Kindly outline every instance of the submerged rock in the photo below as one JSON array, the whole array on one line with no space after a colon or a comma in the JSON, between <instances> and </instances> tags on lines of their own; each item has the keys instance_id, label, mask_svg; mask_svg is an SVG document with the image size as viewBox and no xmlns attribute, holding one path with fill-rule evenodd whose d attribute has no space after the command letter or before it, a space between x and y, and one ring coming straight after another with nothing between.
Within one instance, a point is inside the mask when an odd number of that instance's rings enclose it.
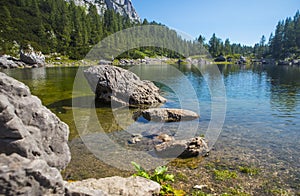
<instances>
[{"instance_id":1,"label":"submerged rock","mask_svg":"<svg viewBox=\"0 0 300 196\"><path fill-rule=\"evenodd\" d=\"M64 182L59 171L55 168L47 166L49 165L45 161L40 159L36 160L32 160L22 157L17 154L13 154L9 156L4 154L0 154L0 195L64 195Z\"/></svg>"},{"instance_id":2,"label":"submerged rock","mask_svg":"<svg viewBox=\"0 0 300 196\"><path fill-rule=\"evenodd\" d=\"M199 115L196 113L192 111L180 109L160 108L150 108L152 109L148 109L141 112L141 114L145 119L149 121L162 122L173 122L186 121L193 120L199 118Z\"/></svg>"},{"instance_id":3,"label":"submerged rock","mask_svg":"<svg viewBox=\"0 0 300 196\"><path fill-rule=\"evenodd\" d=\"M117 196L121 195L128 196L141 195L146 196L159 195L160 189L160 185L153 181L140 177L134 177L124 178L115 176L117 177L112 177L100 179L89 179L81 181L75 182L71 182L66 184L66 188L67 190L66 195L90 195L95 196L102 195L113 196Z\"/></svg>"},{"instance_id":4,"label":"submerged rock","mask_svg":"<svg viewBox=\"0 0 300 196\"><path fill-rule=\"evenodd\" d=\"M156 154L162 157L170 157L174 158L176 157L185 158L201 156L207 156L209 152L209 149L207 144L204 138L200 137L196 137L188 140L172 140L156 145L155 148Z\"/></svg>"},{"instance_id":5,"label":"submerged rock","mask_svg":"<svg viewBox=\"0 0 300 196\"><path fill-rule=\"evenodd\" d=\"M122 105L151 105L161 103L165 103L166 99L159 95L159 88L154 85L151 81L145 81L141 80L137 75L127 70L118 67L107 65L97 66L91 67L84 71L84 74L90 85L92 90L95 92L97 99L103 101L116 103Z\"/></svg>"},{"instance_id":6,"label":"submerged rock","mask_svg":"<svg viewBox=\"0 0 300 196\"><path fill-rule=\"evenodd\" d=\"M61 121L58 117L45 107L42 104L40 100L36 97L31 95L29 88L22 83L12 78L7 76L3 73L0 73L0 152L9 155L15 153L32 160L37 159L42 159L46 161L49 166L61 169L65 168L71 159L69 148L67 143L68 141L69 129L67 125Z\"/></svg>"}]
</instances>

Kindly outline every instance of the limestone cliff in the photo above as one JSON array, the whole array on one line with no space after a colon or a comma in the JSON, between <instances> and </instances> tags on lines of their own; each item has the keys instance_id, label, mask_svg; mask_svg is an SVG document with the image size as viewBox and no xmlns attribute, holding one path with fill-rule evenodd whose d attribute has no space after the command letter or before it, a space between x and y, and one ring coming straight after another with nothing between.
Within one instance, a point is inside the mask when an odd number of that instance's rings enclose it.
<instances>
[{"instance_id":1,"label":"limestone cliff","mask_svg":"<svg viewBox=\"0 0 300 196\"><path fill-rule=\"evenodd\" d=\"M72 0L74 1L76 5L84 6L85 7L89 7L89 5L93 4L97 7L99 15L103 15L104 11L108 9L112 9L117 13L122 14L120 15L126 16L126 15L133 21L140 21L140 18L137 13L131 1L132 0ZM72 1L70 0L65 0L68 1Z\"/></svg>"}]
</instances>

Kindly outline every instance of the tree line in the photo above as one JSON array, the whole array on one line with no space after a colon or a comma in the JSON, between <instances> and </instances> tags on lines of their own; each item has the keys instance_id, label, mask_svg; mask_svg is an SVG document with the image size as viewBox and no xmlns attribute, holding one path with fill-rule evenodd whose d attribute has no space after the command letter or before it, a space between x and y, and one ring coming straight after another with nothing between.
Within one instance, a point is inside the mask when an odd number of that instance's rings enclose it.
<instances>
[{"instance_id":1,"label":"tree line","mask_svg":"<svg viewBox=\"0 0 300 196\"><path fill-rule=\"evenodd\" d=\"M145 32L144 38L146 39L150 35L159 42L160 47L143 47L130 50L120 55L120 58L142 58L146 56L154 56L159 55L174 58L179 58L183 56L174 51L166 48L180 48L181 54L189 55L197 52L195 42L182 39L176 32L161 24L154 22L148 22L146 19L142 22L131 21L128 16L123 16L117 13L113 10L106 10L103 15L98 15L96 6L91 4L88 8L75 5L73 1L67 2L64 0L9 0L11 1L0 0L0 24L2 28L0 32L0 54L11 54L16 43L20 45L21 49L29 44L37 50L41 51L45 54L54 53L59 53L67 56L72 59L83 59L90 49L103 39L112 34L121 30L136 26L147 25L157 25L163 27L162 31ZM136 39L136 34L131 37L126 37L126 40L118 39L119 44L127 44Z\"/></svg>"},{"instance_id":2,"label":"tree line","mask_svg":"<svg viewBox=\"0 0 300 196\"><path fill-rule=\"evenodd\" d=\"M262 37L259 43L255 44L254 49L254 53L257 57L262 58L260 57L267 58L273 58L277 60L290 60L300 58L300 14L299 9L293 17L289 17L284 20L279 21L275 29L275 34L271 33L268 42L267 41L265 36Z\"/></svg>"},{"instance_id":3,"label":"tree line","mask_svg":"<svg viewBox=\"0 0 300 196\"><path fill-rule=\"evenodd\" d=\"M200 35L197 39L197 41L201 44L208 50L212 57L224 56L231 57L238 57L238 59L240 55L247 56L251 55L253 51L253 47L239 44L235 43L231 43L229 39L227 38L223 43L222 39L217 37L215 33L214 33L207 43L204 41L206 40L204 36Z\"/></svg>"},{"instance_id":4,"label":"tree line","mask_svg":"<svg viewBox=\"0 0 300 196\"><path fill-rule=\"evenodd\" d=\"M1 27L0 36L0 53L9 53L15 41L22 46L30 44L37 50L39 50L46 54L56 52L66 55L74 59L82 59L89 49L105 37L115 32L136 25L126 16L122 16L112 10L107 10L102 17L97 13L97 9L95 5L90 5L88 9L75 5L74 1L67 2L63 0L9 0L11 1L0 0L0 23Z\"/></svg>"},{"instance_id":5,"label":"tree line","mask_svg":"<svg viewBox=\"0 0 300 196\"><path fill-rule=\"evenodd\" d=\"M96 6L91 4L88 9L80 6L76 6L73 1L67 2L64 0L0 0L0 54L8 54L14 52L15 44L25 48L29 43L37 50L41 50L44 54L55 53L60 53L67 56L72 59L82 59L92 47L106 37L118 31L132 27L151 24L165 27L160 31L154 31L150 29L142 36L145 40L150 35L159 42L160 47L142 47L129 50L121 54L118 58L143 58L146 56L154 56L159 55L174 58L179 58L202 54L206 54L206 49L214 58L221 55L229 57L249 56L253 58L273 58L277 59L294 58L299 58L300 54L300 15L298 10L293 18L288 18L284 21L279 21L276 27L275 33L270 35L268 43L265 36L262 36L261 41L253 46L247 46L235 43L231 43L229 39L223 41L214 34L208 41L201 35L196 40L186 40L180 37L176 32L161 24L154 22L148 22L145 18L143 22L132 22L128 16L123 16L111 10L106 10L104 15L100 16L97 12ZM123 46L135 40L135 35L131 35L124 40L119 41ZM174 47L177 51L169 50Z\"/></svg>"},{"instance_id":6,"label":"tree line","mask_svg":"<svg viewBox=\"0 0 300 196\"><path fill-rule=\"evenodd\" d=\"M206 44L205 39L201 34L196 40L205 46L213 57L216 57L221 55L228 56L236 56L241 55L259 59L262 58L272 58L277 60L292 59L300 58L300 13L298 9L294 17L289 17L284 20L278 22L277 27L276 25L275 33L270 35L269 40L266 39L265 34L261 37L260 41L253 46L247 46L235 43L231 44L229 39L226 39L224 42L214 34L212 36Z\"/></svg>"}]
</instances>

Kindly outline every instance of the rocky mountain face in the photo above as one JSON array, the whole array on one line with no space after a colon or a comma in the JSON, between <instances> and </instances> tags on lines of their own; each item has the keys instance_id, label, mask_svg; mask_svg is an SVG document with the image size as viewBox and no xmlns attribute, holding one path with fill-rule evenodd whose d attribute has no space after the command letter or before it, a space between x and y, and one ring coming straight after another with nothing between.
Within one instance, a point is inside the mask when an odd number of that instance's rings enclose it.
<instances>
[{"instance_id":1,"label":"rocky mountain face","mask_svg":"<svg viewBox=\"0 0 300 196\"><path fill-rule=\"evenodd\" d=\"M109 9L113 9L115 12L120 14L124 16L126 15L133 21L140 21L140 18L137 13L135 9L132 4L131 0L74 0L75 4L81 6L88 7L92 4L94 4L97 8L99 14L102 15L104 14L105 10ZM65 0L68 1L72 1L70 0Z\"/></svg>"}]
</instances>

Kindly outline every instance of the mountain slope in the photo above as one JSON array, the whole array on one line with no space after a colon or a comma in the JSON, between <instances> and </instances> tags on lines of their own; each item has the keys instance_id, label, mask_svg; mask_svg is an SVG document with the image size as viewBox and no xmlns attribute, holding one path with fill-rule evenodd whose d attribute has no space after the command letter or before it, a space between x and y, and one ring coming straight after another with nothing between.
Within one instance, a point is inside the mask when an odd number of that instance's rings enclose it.
<instances>
[{"instance_id":1,"label":"mountain slope","mask_svg":"<svg viewBox=\"0 0 300 196\"><path fill-rule=\"evenodd\" d=\"M74 1L76 5L84 6L85 7L89 7L91 4L96 6L97 9L99 14L102 15L103 15L106 10L109 9L113 10L117 13L123 16L128 16L132 22L133 21L140 22L140 18L138 15L138 14L132 4L131 0L73 0ZM71 0L65 0L68 1L73 1Z\"/></svg>"}]
</instances>

